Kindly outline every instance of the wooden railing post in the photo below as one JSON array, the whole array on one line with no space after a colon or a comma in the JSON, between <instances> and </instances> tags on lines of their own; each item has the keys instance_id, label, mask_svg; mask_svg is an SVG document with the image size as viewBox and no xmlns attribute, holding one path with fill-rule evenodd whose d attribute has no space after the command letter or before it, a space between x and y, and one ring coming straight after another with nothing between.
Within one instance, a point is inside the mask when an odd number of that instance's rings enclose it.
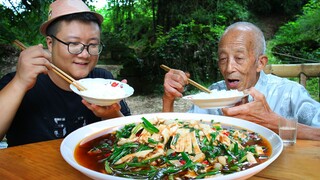
<instances>
[{"instance_id":1,"label":"wooden railing post","mask_svg":"<svg viewBox=\"0 0 320 180\"><path fill-rule=\"evenodd\" d=\"M301 85L304 85L302 86L306 87L307 76L303 73L301 71L300 76L300 81L299 81Z\"/></svg>"}]
</instances>

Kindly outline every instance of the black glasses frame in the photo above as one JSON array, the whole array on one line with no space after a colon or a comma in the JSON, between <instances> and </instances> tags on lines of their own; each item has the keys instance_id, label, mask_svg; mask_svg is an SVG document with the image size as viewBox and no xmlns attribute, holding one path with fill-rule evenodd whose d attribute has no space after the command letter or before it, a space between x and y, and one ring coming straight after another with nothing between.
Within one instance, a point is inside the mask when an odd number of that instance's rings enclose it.
<instances>
[{"instance_id":1,"label":"black glasses frame","mask_svg":"<svg viewBox=\"0 0 320 180\"><path fill-rule=\"evenodd\" d=\"M87 45L80 42L74 43L76 42L68 42L68 43L61 40L55 36L53 35L51 35L49 36L55 39L61 43L65 45L67 45L68 49L68 51L70 54L77 55L82 53L85 48L89 54L93 56L96 56L100 54L101 53L104 46L101 42L98 44L89 44ZM70 52L70 44L81 44L82 46L81 51L77 52L79 53L74 53ZM92 46L98 46L96 45L102 46L99 49L99 50L98 54L91 54L89 50L89 47Z\"/></svg>"}]
</instances>

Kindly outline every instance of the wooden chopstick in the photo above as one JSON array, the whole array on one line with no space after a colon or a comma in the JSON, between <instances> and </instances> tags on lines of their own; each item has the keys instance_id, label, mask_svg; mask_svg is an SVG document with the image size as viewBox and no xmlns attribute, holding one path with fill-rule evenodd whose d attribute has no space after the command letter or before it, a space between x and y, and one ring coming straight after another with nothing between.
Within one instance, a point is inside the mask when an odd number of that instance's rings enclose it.
<instances>
[{"instance_id":1,"label":"wooden chopstick","mask_svg":"<svg viewBox=\"0 0 320 180\"><path fill-rule=\"evenodd\" d=\"M50 63L50 64L53 69L52 69L55 73L61 77L69 83L74 85L79 91L82 91L87 90L87 89L74 79L63 71L54 65L55 64Z\"/></svg>"},{"instance_id":2,"label":"wooden chopstick","mask_svg":"<svg viewBox=\"0 0 320 180\"><path fill-rule=\"evenodd\" d=\"M54 72L62 78L69 83L74 85L79 91L83 91L87 89L78 82L70 76L60 69L54 65L55 64L50 63L51 66L53 71ZM25 50L27 48L23 43L18 40L14 40L13 43L14 44L20 48L21 50Z\"/></svg>"},{"instance_id":3,"label":"wooden chopstick","mask_svg":"<svg viewBox=\"0 0 320 180\"><path fill-rule=\"evenodd\" d=\"M14 40L13 43L14 44L20 48L21 50L25 50L27 48L23 43L18 40Z\"/></svg>"},{"instance_id":4,"label":"wooden chopstick","mask_svg":"<svg viewBox=\"0 0 320 180\"><path fill-rule=\"evenodd\" d=\"M190 79L191 78L188 78L188 82L199 89L205 92L210 93L212 92L207 88ZM167 66L162 64L162 65L159 66L166 71L170 71L170 68Z\"/></svg>"}]
</instances>

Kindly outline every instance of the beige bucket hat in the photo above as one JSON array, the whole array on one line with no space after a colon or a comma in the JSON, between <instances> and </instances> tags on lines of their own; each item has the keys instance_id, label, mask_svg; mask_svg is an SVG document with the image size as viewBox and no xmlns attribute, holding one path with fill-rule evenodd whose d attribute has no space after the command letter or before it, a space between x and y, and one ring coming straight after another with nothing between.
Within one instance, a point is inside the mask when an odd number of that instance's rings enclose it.
<instances>
[{"instance_id":1,"label":"beige bucket hat","mask_svg":"<svg viewBox=\"0 0 320 180\"><path fill-rule=\"evenodd\" d=\"M46 36L46 30L49 25L56 19L59 17L66 15L77 13L85 12L89 12L95 15L100 21L101 24L103 21L103 16L95 12L91 11L85 3L81 0L56 0L50 5L48 13L48 20L41 25L40 27L40 31L42 35Z\"/></svg>"}]
</instances>

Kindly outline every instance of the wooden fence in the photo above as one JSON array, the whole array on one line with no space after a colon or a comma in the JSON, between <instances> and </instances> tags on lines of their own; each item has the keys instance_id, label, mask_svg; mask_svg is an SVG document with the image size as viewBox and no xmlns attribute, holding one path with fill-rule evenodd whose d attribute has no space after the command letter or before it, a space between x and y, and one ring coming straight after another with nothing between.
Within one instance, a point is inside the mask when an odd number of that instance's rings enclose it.
<instances>
[{"instance_id":1,"label":"wooden fence","mask_svg":"<svg viewBox=\"0 0 320 180\"><path fill-rule=\"evenodd\" d=\"M271 73L280 77L299 77L300 81L299 79L300 84L306 87L306 82L309 77L320 77L320 63L308 63L304 64L277 64L267 65L264 70L267 74ZM319 82L319 87L320 85L320 80Z\"/></svg>"}]
</instances>

